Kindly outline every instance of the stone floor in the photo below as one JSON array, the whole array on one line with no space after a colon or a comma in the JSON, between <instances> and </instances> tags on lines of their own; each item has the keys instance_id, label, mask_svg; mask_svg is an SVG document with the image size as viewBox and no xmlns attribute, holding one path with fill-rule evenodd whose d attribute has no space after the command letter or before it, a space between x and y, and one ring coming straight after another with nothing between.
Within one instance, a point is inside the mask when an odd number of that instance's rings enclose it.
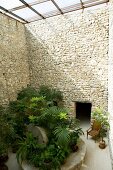
<instances>
[{"instance_id":1,"label":"stone floor","mask_svg":"<svg viewBox=\"0 0 113 170\"><path fill-rule=\"evenodd\" d=\"M89 138L87 141L86 135L86 131L90 126L87 121L83 121L82 120L81 125L83 128L85 135L81 137L83 138L82 139L86 142L87 149L86 156L83 164L81 170L112 170L110 156L108 144L108 142L107 138L105 139L107 144L107 147L104 149L103 150L99 148L98 143L99 142L94 143L96 142L89 136ZM7 164L9 168L9 170L21 170L21 169L18 164L16 160L16 158L15 154L11 154L10 157L10 158L7 163Z\"/></svg>"},{"instance_id":2,"label":"stone floor","mask_svg":"<svg viewBox=\"0 0 113 170\"><path fill-rule=\"evenodd\" d=\"M17 162L16 158L16 154L12 153L10 153L9 156L8 162L5 164L8 166L8 170L22 170Z\"/></svg>"},{"instance_id":3,"label":"stone floor","mask_svg":"<svg viewBox=\"0 0 113 170\"><path fill-rule=\"evenodd\" d=\"M107 137L105 140L107 145L105 149L100 149L98 145L99 145L99 144L98 140L95 144L95 142L89 135L89 137L88 141L86 135L86 131L90 126L90 124L86 121L82 121L81 125L84 131L84 136L81 138L85 141L87 149L87 150L84 162L82 166L81 170L112 170L110 155L109 150L108 142Z\"/></svg>"}]
</instances>

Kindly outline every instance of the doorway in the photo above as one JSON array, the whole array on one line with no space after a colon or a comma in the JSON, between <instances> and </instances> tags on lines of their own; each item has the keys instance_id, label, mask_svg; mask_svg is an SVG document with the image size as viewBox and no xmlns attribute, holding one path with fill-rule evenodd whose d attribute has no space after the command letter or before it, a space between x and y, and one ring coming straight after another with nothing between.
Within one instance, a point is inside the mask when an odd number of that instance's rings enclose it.
<instances>
[{"instance_id":1,"label":"doorway","mask_svg":"<svg viewBox=\"0 0 113 170\"><path fill-rule=\"evenodd\" d=\"M90 122L91 114L91 110L92 104L88 102L77 102L75 103L76 111L76 118L80 120L80 124L82 122L86 122L87 120L88 124Z\"/></svg>"}]
</instances>

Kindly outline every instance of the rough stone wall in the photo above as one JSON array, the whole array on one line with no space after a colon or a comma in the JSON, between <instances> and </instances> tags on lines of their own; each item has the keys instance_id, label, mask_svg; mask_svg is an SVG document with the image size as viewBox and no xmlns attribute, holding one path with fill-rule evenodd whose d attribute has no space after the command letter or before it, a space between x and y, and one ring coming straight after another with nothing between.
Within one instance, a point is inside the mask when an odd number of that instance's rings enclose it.
<instances>
[{"instance_id":1,"label":"rough stone wall","mask_svg":"<svg viewBox=\"0 0 113 170\"><path fill-rule=\"evenodd\" d=\"M112 163L113 166L113 0L110 0L109 7L109 62L108 77L108 110L110 114L110 142L111 149Z\"/></svg>"},{"instance_id":2,"label":"rough stone wall","mask_svg":"<svg viewBox=\"0 0 113 170\"><path fill-rule=\"evenodd\" d=\"M92 110L99 105L107 109L107 105L108 91L107 92L108 69L108 11L107 7L97 10L80 12L75 12L67 14L62 16L62 15L32 23L26 25L26 32L29 52L30 60L30 73L32 86L37 88L41 85L50 85L53 87L59 88L62 92L63 90L65 104L68 106L73 107L72 101L87 101L92 102Z\"/></svg>"},{"instance_id":3,"label":"rough stone wall","mask_svg":"<svg viewBox=\"0 0 113 170\"><path fill-rule=\"evenodd\" d=\"M25 31L24 25L4 15L0 14L0 104L6 104L11 100L15 100L17 92L23 87L26 87L29 82L29 70L28 61L26 44Z\"/></svg>"}]
</instances>

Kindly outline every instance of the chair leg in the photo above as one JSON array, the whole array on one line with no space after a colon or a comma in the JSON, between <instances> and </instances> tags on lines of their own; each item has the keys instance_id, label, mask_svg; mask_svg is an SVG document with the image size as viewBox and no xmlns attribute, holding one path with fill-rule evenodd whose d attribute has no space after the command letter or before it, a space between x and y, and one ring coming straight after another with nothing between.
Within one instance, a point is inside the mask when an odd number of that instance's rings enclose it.
<instances>
[{"instance_id":1,"label":"chair leg","mask_svg":"<svg viewBox=\"0 0 113 170\"><path fill-rule=\"evenodd\" d=\"M87 133L87 140L88 138L88 131Z\"/></svg>"}]
</instances>

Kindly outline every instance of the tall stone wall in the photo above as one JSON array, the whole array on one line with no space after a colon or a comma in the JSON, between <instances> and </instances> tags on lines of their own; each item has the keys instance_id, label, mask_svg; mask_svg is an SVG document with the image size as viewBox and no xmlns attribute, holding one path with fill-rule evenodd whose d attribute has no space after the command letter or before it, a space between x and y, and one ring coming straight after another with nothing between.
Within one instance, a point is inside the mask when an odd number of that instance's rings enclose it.
<instances>
[{"instance_id":1,"label":"tall stone wall","mask_svg":"<svg viewBox=\"0 0 113 170\"><path fill-rule=\"evenodd\" d=\"M96 10L88 11L81 12L81 11L58 16L44 20L37 21L26 25L26 32L29 52L30 60L30 74L32 86L37 88L41 85L47 85L58 88L63 91L65 104L68 106L73 107L73 101L78 101L85 102L87 101L92 102L92 110L99 105L102 107L107 108L108 94L107 86L108 84L108 18L109 20L107 7Z\"/></svg>"},{"instance_id":2,"label":"tall stone wall","mask_svg":"<svg viewBox=\"0 0 113 170\"><path fill-rule=\"evenodd\" d=\"M6 104L11 100L15 100L16 98L17 93L22 87L26 87L29 82L29 71L28 60L26 44L25 31L24 25L4 15L0 14L0 104Z\"/></svg>"},{"instance_id":3,"label":"tall stone wall","mask_svg":"<svg viewBox=\"0 0 113 170\"><path fill-rule=\"evenodd\" d=\"M108 110L110 114L110 143L111 148L112 162L113 165L113 0L110 0L109 7L109 62L108 77Z\"/></svg>"}]
</instances>

